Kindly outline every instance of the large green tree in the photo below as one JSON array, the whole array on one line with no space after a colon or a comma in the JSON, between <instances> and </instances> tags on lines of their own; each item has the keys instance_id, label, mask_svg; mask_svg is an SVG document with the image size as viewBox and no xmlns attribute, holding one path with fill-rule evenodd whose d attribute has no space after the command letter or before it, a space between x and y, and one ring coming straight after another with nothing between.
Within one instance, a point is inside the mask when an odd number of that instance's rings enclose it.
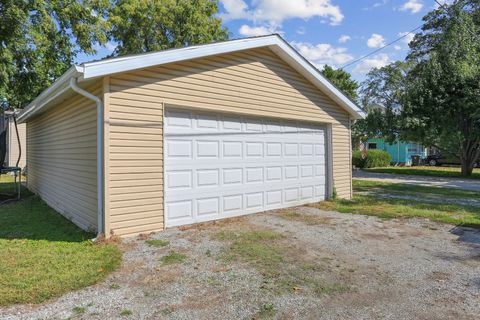
<instances>
[{"instance_id":1,"label":"large green tree","mask_svg":"<svg viewBox=\"0 0 480 320\"><path fill-rule=\"evenodd\" d=\"M222 27L220 18L216 16L218 12L218 1L206 0L114 0L110 15L110 21L112 25L111 38L119 44L113 55L118 55L153 51L223 40L228 39L228 32L226 28Z\"/></svg>"},{"instance_id":2,"label":"large green tree","mask_svg":"<svg viewBox=\"0 0 480 320\"><path fill-rule=\"evenodd\" d=\"M408 74L406 90L402 100L403 111L401 115L404 135L437 147L445 153L450 153L457 156L462 163L462 175L471 175L475 161L480 157L480 7L479 0L473 1L455 1L452 5L438 8L424 17L425 23L421 33L417 35L411 45L411 52L408 58L416 64L413 70Z\"/></svg>"},{"instance_id":3,"label":"large green tree","mask_svg":"<svg viewBox=\"0 0 480 320\"><path fill-rule=\"evenodd\" d=\"M391 143L401 138L401 125L399 115L402 111L401 100L405 91L407 74L412 69L412 63L407 62L397 61L386 66L372 69L367 75L366 79L362 82L360 91L362 98L362 103L367 112L367 117L364 121L359 122L363 131L367 137L380 137L385 139Z\"/></svg>"},{"instance_id":4,"label":"large green tree","mask_svg":"<svg viewBox=\"0 0 480 320\"><path fill-rule=\"evenodd\" d=\"M325 77L339 89L351 99L356 102L358 99L358 92L359 86L358 82L352 79L351 74L341 69L335 69L328 65L325 65L321 71L324 77Z\"/></svg>"},{"instance_id":5,"label":"large green tree","mask_svg":"<svg viewBox=\"0 0 480 320\"><path fill-rule=\"evenodd\" d=\"M353 79L352 80L351 74L341 69L335 69L328 65L325 65L321 71L322 74L332 83L354 102L358 103L359 98L358 91L360 87L359 83ZM365 119L356 120L352 127L352 144L354 148L357 148L360 142L366 139L367 133L371 125L371 118L367 116L367 118Z\"/></svg>"},{"instance_id":6,"label":"large green tree","mask_svg":"<svg viewBox=\"0 0 480 320\"><path fill-rule=\"evenodd\" d=\"M67 0L59 1L37 0L0 0L0 100L10 108L16 108L24 106L65 72L72 63L77 54L81 52L92 54L96 53L95 44L104 44L107 40L108 23L106 19L106 10L109 5L109 0Z\"/></svg>"}]
</instances>

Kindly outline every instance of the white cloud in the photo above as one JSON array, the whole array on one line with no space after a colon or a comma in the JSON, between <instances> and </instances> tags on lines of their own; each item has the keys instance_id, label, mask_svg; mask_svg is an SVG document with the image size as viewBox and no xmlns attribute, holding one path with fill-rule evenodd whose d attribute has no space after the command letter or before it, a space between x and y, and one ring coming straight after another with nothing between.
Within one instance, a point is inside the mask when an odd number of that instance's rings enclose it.
<instances>
[{"instance_id":1,"label":"white cloud","mask_svg":"<svg viewBox=\"0 0 480 320\"><path fill-rule=\"evenodd\" d=\"M332 45L325 43L314 45L310 43L296 42L291 42L292 46L302 55L318 68L322 68L326 64L333 66L339 66L353 60L353 56L348 53L346 48L338 47L333 47Z\"/></svg>"},{"instance_id":2,"label":"white cloud","mask_svg":"<svg viewBox=\"0 0 480 320\"><path fill-rule=\"evenodd\" d=\"M113 52L117 47L117 43L111 42L107 42L105 45L105 47L108 51Z\"/></svg>"},{"instance_id":3,"label":"white cloud","mask_svg":"<svg viewBox=\"0 0 480 320\"><path fill-rule=\"evenodd\" d=\"M330 0L253 0L250 7L242 0L221 0L226 13L221 15L224 20L246 19L258 23L267 23L270 25L279 25L285 20L295 18L300 18L306 20L315 17L319 17L324 19L328 19L331 25L337 25L342 21L344 17L339 7L332 4Z\"/></svg>"},{"instance_id":4,"label":"white cloud","mask_svg":"<svg viewBox=\"0 0 480 320\"><path fill-rule=\"evenodd\" d=\"M388 0L384 0L377 2L373 4L373 8L374 8L386 5L388 2Z\"/></svg>"},{"instance_id":5,"label":"white cloud","mask_svg":"<svg viewBox=\"0 0 480 320\"><path fill-rule=\"evenodd\" d=\"M382 1L375 2L372 6L368 7L364 7L363 10L367 11L372 10L379 7L385 6L389 1L390 0L380 0Z\"/></svg>"},{"instance_id":6,"label":"white cloud","mask_svg":"<svg viewBox=\"0 0 480 320\"><path fill-rule=\"evenodd\" d=\"M339 43L345 43L350 40L351 40L351 37L347 35L341 35L339 39L338 40Z\"/></svg>"},{"instance_id":7,"label":"white cloud","mask_svg":"<svg viewBox=\"0 0 480 320\"><path fill-rule=\"evenodd\" d=\"M388 54L378 54L378 55L362 60L353 70L354 73L363 75L367 73L373 68L380 68L384 66L385 66L391 62L391 60Z\"/></svg>"},{"instance_id":8,"label":"white cloud","mask_svg":"<svg viewBox=\"0 0 480 320\"><path fill-rule=\"evenodd\" d=\"M94 49L98 51L98 50L102 50L104 49L109 52L111 53L116 49L118 45L116 42L110 41L103 45L99 45L98 43L95 44Z\"/></svg>"},{"instance_id":9,"label":"white cloud","mask_svg":"<svg viewBox=\"0 0 480 320\"><path fill-rule=\"evenodd\" d=\"M396 50L400 50L403 48L399 45L395 45L394 48Z\"/></svg>"},{"instance_id":10,"label":"white cloud","mask_svg":"<svg viewBox=\"0 0 480 320\"><path fill-rule=\"evenodd\" d=\"M379 48L385 45L385 39L382 35L374 33L367 41L367 46L371 48Z\"/></svg>"},{"instance_id":11,"label":"white cloud","mask_svg":"<svg viewBox=\"0 0 480 320\"><path fill-rule=\"evenodd\" d=\"M409 11L413 14L414 13L418 13L423 7L423 3L419 0L409 0L403 4L400 8L401 11Z\"/></svg>"},{"instance_id":12,"label":"white cloud","mask_svg":"<svg viewBox=\"0 0 480 320\"><path fill-rule=\"evenodd\" d=\"M450 5L455 1L451 0L439 0L438 3L435 0L433 8L436 9L438 9L440 6L441 5ZM439 6L439 2L440 4Z\"/></svg>"},{"instance_id":13,"label":"white cloud","mask_svg":"<svg viewBox=\"0 0 480 320\"><path fill-rule=\"evenodd\" d=\"M247 12L248 8L248 5L242 0L223 0L221 1L225 10L228 14L224 15L224 19L228 19L232 20L239 19L244 19L248 18L250 14Z\"/></svg>"},{"instance_id":14,"label":"white cloud","mask_svg":"<svg viewBox=\"0 0 480 320\"><path fill-rule=\"evenodd\" d=\"M407 32L401 32L398 34L400 37L404 36L406 37L402 39L402 42L405 42L403 43L408 44L414 39L415 35L415 34Z\"/></svg>"},{"instance_id":15,"label":"white cloud","mask_svg":"<svg viewBox=\"0 0 480 320\"><path fill-rule=\"evenodd\" d=\"M296 33L300 35L304 35L306 33L306 29L303 27L299 27L298 29L297 27Z\"/></svg>"},{"instance_id":16,"label":"white cloud","mask_svg":"<svg viewBox=\"0 0 480 320\"><path fill-rule=\"evenodd\" d=\"M272 29L264 26L256 26L242 25L239 29L239 34L250 37L253 36L260 36L275 33L275 30Z\"/></svg>"}]
</instances>

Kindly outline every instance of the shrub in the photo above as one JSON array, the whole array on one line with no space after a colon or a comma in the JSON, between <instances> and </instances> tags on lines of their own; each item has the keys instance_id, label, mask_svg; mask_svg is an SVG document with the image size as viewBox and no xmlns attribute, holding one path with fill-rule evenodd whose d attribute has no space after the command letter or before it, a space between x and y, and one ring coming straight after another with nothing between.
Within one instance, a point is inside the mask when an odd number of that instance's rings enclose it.
<instances>
[{"instance_id":1,"label":"shrub","mask_svg":"<svg viewBox=\"0 0 480 320\"><path fill-rule=\"evenodd\" d=\"M365 159L362 159L362 151L354 151L352 157L352 161L353 165L359 168L365 168L384 167L389 165L392 159L390 154L388 152L381 150L367 150L367 154Z\"/></svg>"}]
</instances>

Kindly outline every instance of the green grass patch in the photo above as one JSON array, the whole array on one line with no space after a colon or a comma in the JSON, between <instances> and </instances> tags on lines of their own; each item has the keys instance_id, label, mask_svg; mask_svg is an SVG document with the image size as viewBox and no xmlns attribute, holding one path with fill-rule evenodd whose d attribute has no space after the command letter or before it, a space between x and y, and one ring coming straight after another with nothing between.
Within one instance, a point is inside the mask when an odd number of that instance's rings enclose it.
<instances>
[{"instance_id":1,"label":"green grass patch","mask_svg":"<svg viewBox=\"0 0 480 320\"><path fill-rule=\"evenodd\" d=\"M405 184L382 182L353 179L353 183L354 191L359 192L373 192L378 191L391 193L400 192L403 194L414 195L419 197L432 195L445 196L449 198L480 199L480 192L478 191L465 190L452 188L434 187Z\"/></svg>"},{"instance_id":2,"label":"green grass patch","mask_svg":"<svg viewBox=\"0 0 480 320\"><path fill-rule=\"evenodd\" d=\"M261 305L260 309L257 313L257 314L252 318L256 320L261 320L274 319L275 316L277 312L274 305L270 303L266 304Z\"/></svg>"},{"instance_id":3,"label":"green grass patch","mask_svg":"<svg viewBox=\"0 0 480 320\"><path fill-rule=\"evenodd\" d=\"M322 276L324 275L318 271L324 268L318 264L322 262L317 260L310 261L310 258L300 253L301 250L292 246L290 240L284 235L280 233L268 230L224 230L219 232L215 235L215 239L229 242L228 248L224 250L220 258L228 264L235 262L242 262L247 263L256 269L264 278L263 289L268 290L280 295L286 293L292 293L300 287L308 289L312 294L316 294L315 287L323 285L327 285ZM307 263L316 267L306 269L302 267Z\"/></svg>"},{"instance_id":4,"label":"green grass patch","mask_svg":"<svg viewBox=\"0 0 480 320\"><path fill-rule=\"evenodd\" d=\"M170 251L170 253L160 259L164 265L179 264L185 262L185 261L187 258L188 257L184 254L173 251Z\"/></svg>"},{"instance_id":5,"label":"green grass patch","mask_svg":"<svg viewBox=\"0 0 480 320\"><path fill-rule=\"evenodd\" d=\"M120 313L121 316L129 316L133 314L132 311L131 311L127 309L123 309Z\"/></svg>"},{"instance_id":6,"label":"green grass patch","mask_svg":"<svg viewBox=\"0 0 480 320\"><path fill-rule=\"evenodd\" d=\"M320 284L316 284L314 288L314 292L315 292L317 296L326 295L330 295L336 293L341 293L346 292L350 290L350 287L340 283L335 283L330 285Z\"/></svg>"},{"instance_id":7,"label":"green grass patch","mask_svg":"<svg viewBox=\"0 0 480 320\"><path fill-rule=\"evenodd\" d=\"M9 175L4 174L0 175L0 202L1 202L5 200L12 199L12 196L16 194L14 187L14 182L13 184L14 179L12 175ZM22 185L21 186L21 194L23 198L29 196L33 195L32 194L29 190ZM21 180L24 180L23 176Z\"/></svg>"},{"instance_id":8,"label":"green grass patch","mask_svg":"<svg viewBox=\"0 0 480 320\"><path fill-rule=\"evenodd\" d=\"M79 315L84 314L86 312L86 308L85 307L81 307L77 306L72 309L72 310L74 314Z\"/></svg>"},{"instance_id":9,"label":"green grass patch","mask_svg":"<svg viewBox=\"0 0 480 320\"><path fill-rule=\"evenodd\" d=\"M169 245L169 241L163 240L151 239L149 240L145 240L145 243L149 245L149 246L158 247L164 247L168 245Z\"/></svg>"},{"instance_id":10,"label":"green grass patch","mask_svg":"<svg viewBox=\"0 0 480 320\"><path fill-rule=\"evenodd\" d=\"M48 299L59 296L69 291L91 285L105 278L108 273L116 269L121 264L121 252L116 246L108 244L97 244L90 241L94 234L83 231L49 207L36 196L24 192L24 200L0 206L0 306L19 303L40 303Z\"/></svg>"},{"instance_id":11,"label":"green grass patch","mask_svg":"<svg viewBox=\"0 0 480 320\"><path fill-rule=\"evenodd\" d=\"M222 257L227 261L238 260L243 260L253 265L261 270L263 274L273 275L284 260L284 250L279 246L274 244L273 241L283 238L281 234L272 231L264 230L258 231L221 231L216 235L217 239L231 241L230 251Z\"/></svg>"},{"instance_id":12,"label":"green grass patch","mask_svg":"<svg viewBox=\"0 0 480 320\"><path fill-rule=\"evenodd\" d=\"M471 176L467 177L461 175L461 169L458 167L442 167L420 166L416 166L412 167L384 167L364 169L364 170L369 172L398 174L417 175L425 176L440 177L468 178L471 179L480 179L480 169L478 168L474 169Z\"/></svg>"},{"instance_id":13,"label":"green grass patch","mask_svg":"<svg viewBox=\"0 0 480 320\"><path fill-rule=\"evenodd\" d=\"M400 192L404 187L407 191L403 194L415 194L418 198L427 197L432 194L439 195L461 197L461 195L467 195L472 198L476 196L469 191L432 187L422 187L400 184L396 184L380 182L369 182L354 180L354 192L354 196L352 200L337 199L318 203L313 206L326 210L336 211L344 213L349 213L369 215L387 219L396 218L411 218L416 217L423 218L427 218L434 221L458 225L467 225L480 227L480 208L471 206L447 203L434 203L408 199L383 198L375 196L375 194L388 194L392 192ZM367 195L359 195L355 193L359 191L365 192L372 191L372 193Z\"/></svg>"}]
</instances>

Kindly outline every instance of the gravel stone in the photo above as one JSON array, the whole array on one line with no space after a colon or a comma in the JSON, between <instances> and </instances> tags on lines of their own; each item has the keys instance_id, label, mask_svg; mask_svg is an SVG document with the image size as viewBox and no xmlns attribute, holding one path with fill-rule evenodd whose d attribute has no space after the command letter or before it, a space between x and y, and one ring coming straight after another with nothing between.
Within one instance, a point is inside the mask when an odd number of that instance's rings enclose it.
<instances>
[{"instance_id":1,"label":"gravel stone","mask_svg":"<svg viewBox=\"0 0 480 320\"><path fill-rule=\"evenodd\" d=\"M298 207L291 210L321 218L324 223L313 225L282 217L281 211L273 211L226 221L168 230L150 235L126 239L121 246L125 256L122 266L102 283L70 293L40 305L17 305L0 308L0 319L127 319L253 319L264 305L273 305L277 319L472 319L477 317L480 307L480 231L472 228L456 227L423 219L404 219L383 220L373 217L324 211L311 207ZM255 268L245 263L224 260L221 253L229 247L229 242L217 240L213 235L224 229L240 230L253 227L260 229L269 229L284 234L291 245L299 249L300 254L305 255L326 267L316 271L325 281L340 280L348 285L348 290L317 295L309 294L304 290L280 294L262 288L265 279ZM185 263L164 265L160 259L172 251L186 254ZM154 247L145 243L146 238L170 241L166 247ZM74 314L73 307L86 307L85 314ZM131 310L132 316L120 316L123 309Z\"/></svg>"}]
</instances>

